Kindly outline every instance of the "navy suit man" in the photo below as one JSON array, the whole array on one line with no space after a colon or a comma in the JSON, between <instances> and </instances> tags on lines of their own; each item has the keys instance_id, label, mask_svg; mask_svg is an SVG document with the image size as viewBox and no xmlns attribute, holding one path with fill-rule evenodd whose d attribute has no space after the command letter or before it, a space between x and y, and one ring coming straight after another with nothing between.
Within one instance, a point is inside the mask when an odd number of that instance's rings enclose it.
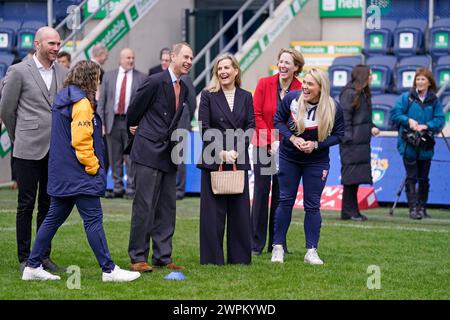
<instances>
[{"instance_id":1,"label":"navy suit man","mask_svg":"<svg viewBox=\"0 0 450 320\"><path fill-rule=\"evenodd\" d=\"M136 167L136 194L133 202L129 246L128 252L131 260L131 270L145 272L151 271L153 267L148 264L151 237L152 243L152 262L154 266L177 270L185 269L172 262L172 237L175 229L176 207L176 174L177 166L171 158L172 147L171 135L176 130L184 108L188 93L188 89L180 77L187 74L192 66L193 56L191 47L186 42L174 45L171 54L171 62L167 70L148 77L138 90L127 111L127 122L131 132L135 135L130 156Z\"/></svg>"}]
</instances>

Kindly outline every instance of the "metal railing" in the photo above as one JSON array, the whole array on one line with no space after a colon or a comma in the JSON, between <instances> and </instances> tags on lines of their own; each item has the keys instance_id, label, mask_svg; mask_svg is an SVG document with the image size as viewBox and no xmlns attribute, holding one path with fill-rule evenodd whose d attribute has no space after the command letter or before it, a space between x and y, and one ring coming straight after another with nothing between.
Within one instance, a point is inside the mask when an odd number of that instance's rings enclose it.
<instances>
[{"instance_id":1,"label":"metal railing","mask_svg":"<svg viewBox=\"0 0 450 320\"><path fill-rule=\"evenodd\" d=\"M211 49L217 43L233 24L237 22L238 32L224 48L220 49L219 55L227 51L237 43L237 48L239 52L243 44L243 35L266 10L269 10L269 17L273 17L274 5L275 0L267 0L265 4L261 6L249 21L244 26L243 21L244 21L243 16L244 12L255 0L248 0L219 31L203 48L196 56L193 62L193 67L203 59L205 63L205 69L194 79L194 86L196 86L205 79L207 84L210 80L211 76L212 63L215 58L211 59Z\"/></svg>"},{"instance_id":2,"label":"metal railing","mask_svg":"<svg viewBox=\"0 0 450 320\"><path fill-rule=\"evenodd\" d=\"M98 12L99 12L104 8L109 5L112 0L104 0L94 12L79 25L77 25L73 28L68 28L73 30L68 37L65 38L60 46L62 47L68 43L69 41L73 40L83 31L86 24L93 19L94 19ZM55 28L60 34L63 28L63 27L67 25L74 17L73 13L69 13ZM82 9L85 4L88 0L85 0L77 6L78 13L75 13L81 15ZM73 41L73 50L75 53L77 45L76 41ZM110 13L109 7L106 11L108 17Z\"/></svg>"}]
</instances>

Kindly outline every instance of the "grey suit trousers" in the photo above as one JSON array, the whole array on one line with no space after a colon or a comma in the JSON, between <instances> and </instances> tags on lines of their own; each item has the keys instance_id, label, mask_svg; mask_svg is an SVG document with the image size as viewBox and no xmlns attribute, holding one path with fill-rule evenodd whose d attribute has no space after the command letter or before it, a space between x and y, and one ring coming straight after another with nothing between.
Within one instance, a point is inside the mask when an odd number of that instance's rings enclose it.
<instances>
[{"instance_id":1,"label":"grey suit trousers","mask_svg":"<svg viewBox=\"0 0 450 320\"><path fill-rule=\"evenodd\" d=\"M135 185L134 180L135 172L134 165L130 159L129 155L123 155L128 142L128 130L125 116L115 116L114 122L111 133L106 135L106 138L108 146L108 154L114 185L113 189L115 193L124 193L123 174L123 165L124 159L126 164L127 185L125 193L129 195L134 195L135 191Z\"/></svg>"},{"instance_id":2,"label":"grey suit trousers","mask_svg":"<svg viewBox=\"0 0 450 320\"><path fill-rule=\"evenodd\" d=\"M176 172L168 173L159 170L135 163L136 173L135 181L136 185L136 192L132 207L131 227L128 252L130 257L131 263L146 262L148 261L150 245L150 237L152 241L152 264L159 266L166 265L172 262L172 238L175 229L176 211Z\"/></svg>"}]
</instances>

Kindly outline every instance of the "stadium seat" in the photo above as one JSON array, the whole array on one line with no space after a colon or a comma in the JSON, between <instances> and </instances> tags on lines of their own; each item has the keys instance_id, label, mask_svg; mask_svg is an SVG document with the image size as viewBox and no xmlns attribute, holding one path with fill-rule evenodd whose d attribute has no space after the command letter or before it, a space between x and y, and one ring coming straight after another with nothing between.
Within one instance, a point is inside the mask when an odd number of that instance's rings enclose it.
<instances>
[{"instance_id":1,"label":"stadium seat","mask_svg":"<svg viewBox=\"0 0 450 320\"><path fill-rule=\"evenodd\" d=\"M393 72L395 67L397 63L397 58L394 56L375 56L367 59L366 64L369 65L372 71L372 76L371 91L374 93L382 93L387 92L392 90L393 84Z\"/></svg>"},{"instance_id":2,"label":"stadium seat","mask_svg":"<svg viewBox=\"0 0 450 320\"><path fill-rule=\"evenodd\" d=\"M426 29L427 25L427 21L422 19L404 19L406 20L401 20L394 31L394 54L399 57L409 56L417 54L420 54L424 52L424 36Z\"/></svg>"},{"instance_id":3,"label":"stadium seat","mask_svg":"<svg viewBox=\"0 0 450 320\"><path fill-rule=\"evenodd\" d=\"M8 68L12 63L13 62L15 57L12 53L4 52L0 52L0 79L4 77Z\"/></svg>"},{"instance_id":4,"label":"stadium seat","mask_svg":"<svg viewBox=\"0 0 450 320\"><path fill-rule=\"evenodd\" d=\"M365 42L364 53L371 56L374 55L383 55L387 54L392 50L393 42L393 33L398 23L394 20L382 19L380 29L365 29Z\"/></svg>"},{"instance_id":5,"label":"stadium seat","mask_svg":"<svg viewBox=\"0 0 450 320\"><path fill-rule=\"evenodd\" d=\"M422 67L429 68L431 71L431 63L432 61L430 56L415 56L411 57L406 57L400 60L395 72L395 77L396 91L401 92L410 90L413 85L414 78L415 74L417 68Z\"/></svg>"},{"instance_id":6,"label":"stadium seat","mask_svg":"<svg viewBox=\"0 0 450 320\"><path fill-rule=\"evenodd\" d=\"M432 27L429 32L429 52L435 60L438 56L450 55L450 46L449 42L450 36L450 18L446 18L444 19L440 19L435 21Z\"/></svg>"},{"instance_id":7,"label":"stadium seat","mask_svg":"<svg viewBox=\"0 0 450 320\"><path fill-rule=\"evenodd\" d=\"M450 104L450 94L446 95L445 95L442 97L441 98L442 107L444 108L448 105L446 104Z\"/></svg>"},{"instance_id":8,"label":"stadium seat","mask_svg":"<svg viewBox=\"0 0 450 320\"><path fill-rule=\"evenodd\" d=\"M16 44L16 34L21 25L20 21L9 20L11 21L4 21L0 22L0 51L11 51Z\"/></svg>"},{"instance_id":9,"label":"stadium seat","mask_svg":"<svg viewBox=\"0 0 450 320\"><path fill-rule=\"evenodd\" d=\"M344 87L351 78L351 73L354 66L361 63L361 56L343 56L339 57L336 57L333 61L332 65L329 67L328 72L330 80L331 86L331 92L333 96L338 95L343 87Z\"/></svg>"},{"instance_id":10,"label":"stadium seat","mask_svg":"<svg viewBox=\"0 0 450 320\"><path fill-rule=\"evenodd\" d=\"M381 130L385 130L389 131L396 130L395 125L394 127L390 119L390 113L394 106L395 106L395 102L399 95L391 94L382 94L380 95L376 95L372 96L372 122Z\"/></svg>"},{"instance_id":11,"label":"stadium seat","mask_svg":"<svg viewBox=\"0 0 450 320\"><path fill-rule=\"evenodd\" d=\"M443 56L439 58L435 66L434 71L434 75L438 88L439 88L444 85L446 81L450 79L450 55L446 56ZM450 92L450 84L446 88L445 92Z\"/></svg>"},{"instance_id":12,"label":"stadium seat","mask_svg":"<svg viewBox=\"0 0 450 320\"><path fill-rule=\"evenodd\" d=\"M18 53L22 56L26 55L27 51L33 48L34 36L37 30L41 27L47 25L40 21L25 21L17 33L17 49Z\"/></svg>"}]
</instances>

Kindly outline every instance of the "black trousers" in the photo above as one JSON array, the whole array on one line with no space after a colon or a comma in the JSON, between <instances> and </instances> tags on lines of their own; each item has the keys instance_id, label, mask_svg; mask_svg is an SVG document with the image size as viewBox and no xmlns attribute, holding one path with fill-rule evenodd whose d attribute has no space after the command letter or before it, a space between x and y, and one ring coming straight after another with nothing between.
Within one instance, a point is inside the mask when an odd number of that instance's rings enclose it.
<instances>
[{"instance_id":1,"label":"black trousers","mask_svg":"<svg viewBox=\"0 0 450 320\"><path fill-rule=\"evenodd\" d=\"M18 187L18 203L16 221L16 235L18 251L18 256L19 262L23 262L27 260L30 254L33 212L36 200L38 197L37 229L39 229L47 214L50 204L50 197L47 193L48 169L48 153L42 160L28 160L17 158L14 159L14 166ZM49 258L50 252L50 247L45 249L42 259Z\"/></svg>"},{"instance_id":2,"label":"black trousers","mask_svg":"<svg viewBox=\"0 0 450 320\"><path fill-rule=\"evenodd\" d=\"M249 190L247 172L245 175L244 193L235 195L216 195L212 192L210 171L205 170L201 170L200 223L200 264L207 264L224 265L224 256L223 243L225 228L226 224L227 237L226 241L227 251L227 262L230 264L251 264L250 210Z\"/></svg>"},{"instance_id":3,"label":"black trousers","mask_svg":"<svg viewBox=\"0 0 450 320\"><path fill-rule=\"evenodd\" d=\"M184 197L185 195L186 175L186 165L183 163L182 163L177 166L176 185L176 192L177 196Z\"/></svg>"},{"instance_id":4,"label":"black trousers","mask_svg":"<svg viewBox=\"0 0 450 320\"><path fill-rule=\"evenodd\" d=\"M411 184L414 185L418 182L419 186L422 185L429 185L429 175L431 164L431 160L419 160L403 158L404 165L406 173L407 179L406 187Z\"/></svg>"},{"instance_id":5,"label":"black trousers","mask_svg":"<svg viewBox=\"0 0 450 320\"><path fill-rule=\"evenodd\" d=\"M357 194L359 186L358 184L353 184L355 185L344 185L343 188L343 194L342 203L341 216L342 218L346 218L354 216L358 216L360 213L358 206L357 198Z\"/></svg>"},{"instance_id":6,"label":"black trousers","mask_svg":"<svg viewBox=\"0 0 450 320\"><path fill-rule=\"evenodd\" d=\"M267 153L267 148L261 147L254 147L253 157L254 163L254 190L252 207L251 211L252 233L252 251L261 253L265 247L267 236L267 229L269 229L268 236L268 251L272 252L275 212L278 205L279 195L279 190L278 175L273 173L276 173L275 160ZM272 182L272 190L269 216L269 197ZM265 157L261 160L261 154L265 153ZM284 248L287 251L285 243ZM270 159L269 163L266 162Z\"/></svg>"}]
</instances>

